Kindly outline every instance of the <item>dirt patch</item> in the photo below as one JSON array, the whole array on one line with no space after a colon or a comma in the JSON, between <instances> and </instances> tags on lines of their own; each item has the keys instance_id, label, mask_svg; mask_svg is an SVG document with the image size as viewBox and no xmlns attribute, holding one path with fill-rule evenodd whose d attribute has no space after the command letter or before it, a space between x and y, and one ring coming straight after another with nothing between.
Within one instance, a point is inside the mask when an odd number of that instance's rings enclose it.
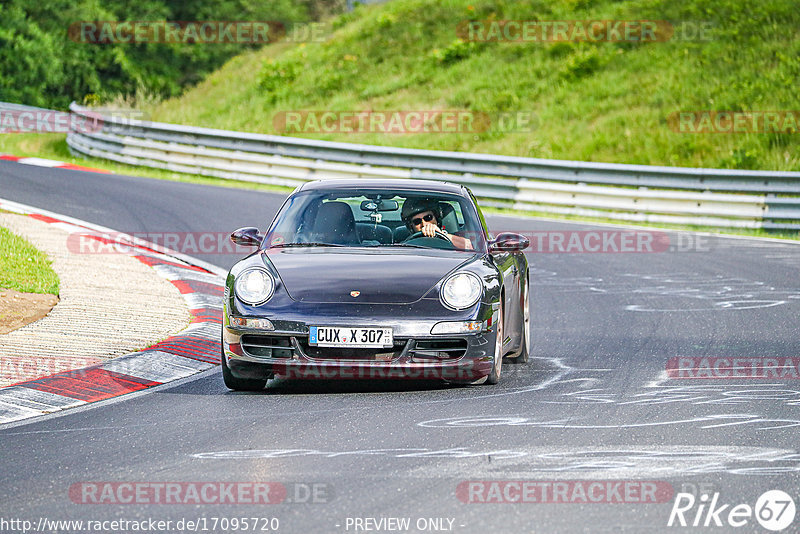
<instances>
[{"instance_id":1,"label":"dirt patch","mask_svg":"<svg viewBox=\"0 0 800 534\"><path fill-rule=\"evenodd\" d=\"M12 290L0 290L0 334L6 334L21 327L45 317L52 309L58 301L58 297L48 294L23 293Z\"/></svg>"}]
</instances>

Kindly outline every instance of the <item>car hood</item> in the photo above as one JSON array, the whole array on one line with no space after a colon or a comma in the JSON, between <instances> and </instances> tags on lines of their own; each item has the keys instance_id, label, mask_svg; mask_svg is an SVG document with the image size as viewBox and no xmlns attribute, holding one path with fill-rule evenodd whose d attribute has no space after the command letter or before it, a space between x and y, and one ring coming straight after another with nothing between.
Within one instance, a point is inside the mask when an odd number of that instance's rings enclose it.
<instances>
[{"instance_id":1,"label":"car hood","mask_svg":"<svg viewBox=\"0 0 800 534\"><path fill-rule=\"evenodd\" d=\"M447 273L477 258L479 254L430 249L371 250L338 248L306 248L302 249L270 249L264 253L265 260L274 266L290 298L298 302L319 303L409 304L417 301L430 292Z\"/></svg>"}]
</instances>

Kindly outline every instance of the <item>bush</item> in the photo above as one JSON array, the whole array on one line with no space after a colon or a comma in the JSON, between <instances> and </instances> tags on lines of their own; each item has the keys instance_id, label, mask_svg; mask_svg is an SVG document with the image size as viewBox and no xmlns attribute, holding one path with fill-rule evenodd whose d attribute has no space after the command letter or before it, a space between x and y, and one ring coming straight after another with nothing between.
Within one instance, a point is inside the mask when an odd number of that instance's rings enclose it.
<instances>
[{"instance_id":1,"label":"bush","mask_svg":"<svg viewBox=\"0 0 800 534\"><path fill-rule=\"evenodd\" d=\"M274 93L294 81L302 70L302 64L294 59L279 61L270 60L265 63L259 77L259 83L262 88L269 93Z\"/></svg>"},{"instance_id":2,"label":"bush","mask_svg":"<svg viewBox=\"0 0 800 534\"><path fill-rule=\"evenodd\" d=\"M468 57L478 50L478 43L464 41L460 39L456 39L444 49L435 49L431 52L431 56L439 63L443 65L449 65L459 61Z\"/></svg>"},{"instance_id":3,"label":"bush","mask_svg":"<svg viewBox=\"0 0 800 534\"><path fill-rule=\"evenodd\" d=\"M597 71L601 66L601 58L600 54L596 48L590 48L578 52L569 56L562 70L562 77L568 80L574 81L591 75Z\"/></svg>"}]
</instances>

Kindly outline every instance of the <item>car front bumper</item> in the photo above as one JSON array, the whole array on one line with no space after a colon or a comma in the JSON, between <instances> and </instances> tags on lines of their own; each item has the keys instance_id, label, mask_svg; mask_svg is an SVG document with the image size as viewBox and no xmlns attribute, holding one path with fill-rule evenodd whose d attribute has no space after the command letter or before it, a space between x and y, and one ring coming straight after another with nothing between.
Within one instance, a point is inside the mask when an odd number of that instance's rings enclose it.
<instances>
[{"instance_id":1,"label":"car front bumper","mask_svg":"<svg viewBox=\"0 0 800 534\"><path fill-rule=\"evenodd\" d=\"M275 375L288 378L341 380L364 379L428 379L452 382L472 382L487 376L492 370L495 330L489 323L479 332L471 334L430 335L430 330L435 321L402 321L393 323L394 347L381 349L334 349L313 347L308 344L308 324L273 321L275 329L270 331L224 327L222 343L225 360L233 375L239 378L265 378Z\"/></svg>"}]
</instances>

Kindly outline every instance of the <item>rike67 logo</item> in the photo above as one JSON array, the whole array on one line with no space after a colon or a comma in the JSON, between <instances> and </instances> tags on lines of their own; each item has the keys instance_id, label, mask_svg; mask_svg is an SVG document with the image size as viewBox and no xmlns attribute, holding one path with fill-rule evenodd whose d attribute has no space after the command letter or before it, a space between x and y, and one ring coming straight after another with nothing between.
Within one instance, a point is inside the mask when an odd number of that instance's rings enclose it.
<instances>
[{"instance_id":1,"label":"rike67 logo","mask_svg":"<svg viewBox=\"0 0 800 534\"><path fill-rule=\"evenodd\" d=\"M692 493L677 493L667 524L668 527L678 526L685 527L725 527L738 528L749 524L754 517L764 529L772 531L782 531L791 525L795 517L796 509L794 501L790 495L780 490L771 490L762 494L757 500L754 508L746 503L735 504L721 503L719 499L720 493L715 493L711 496L704 494L697 498Z\"/></svg>"}]
</instances>

